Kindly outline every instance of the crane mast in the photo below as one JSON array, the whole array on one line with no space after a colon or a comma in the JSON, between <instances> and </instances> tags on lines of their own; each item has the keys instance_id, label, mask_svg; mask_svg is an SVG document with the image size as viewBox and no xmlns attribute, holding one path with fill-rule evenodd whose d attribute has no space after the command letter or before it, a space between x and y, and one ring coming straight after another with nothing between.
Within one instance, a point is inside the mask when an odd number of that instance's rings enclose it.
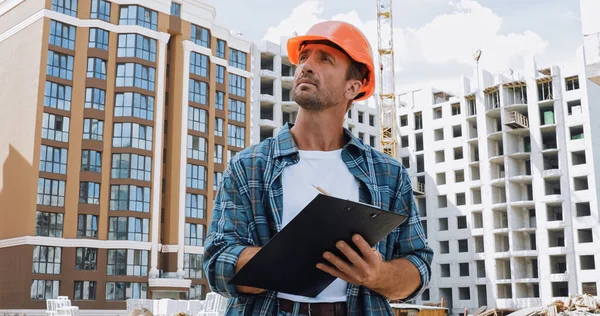
<instances>
[{"instance_id":1,"label":"crane mast","mask_svg":"<svg viewBox=\"0 0 600 316\"><path fill-rule=\"evenodd\" d=\"M388 154L397 160L397 126L395 85L394 66L393 39L392 10L392 0L377 0L377 8L378 48L380 66L379 77L380 134L380 142L383 153Z\"/></svg>"}]
</instances>

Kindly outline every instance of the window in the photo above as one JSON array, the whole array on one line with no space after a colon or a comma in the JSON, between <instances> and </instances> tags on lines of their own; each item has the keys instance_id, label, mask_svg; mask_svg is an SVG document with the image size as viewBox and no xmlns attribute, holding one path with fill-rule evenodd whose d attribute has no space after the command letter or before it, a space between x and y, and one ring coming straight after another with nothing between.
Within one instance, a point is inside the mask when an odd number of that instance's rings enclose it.
<instances>
[{"instance_id":1,"label":"window","mask_svg":"<svg viewBox=\"0 0 600 316\"><path fill-rule=\"evenodd\" d=\"M117 70L116 87L136 87L150 91L154 91L155 76L155 70L154 68L135 63L127 63L123 64L117 64Z\"/></svg>"},{"instance_id":2,"label":"window","mask_svg":"<svg viewBox=\"0 0 600 316\"><path fill-rule=\"evenodd\" d=\"M143 150L151 151L152 147L153 127L142 125L135 123L115 123L114 126L113 147L122 148L135 148Z\"/></svg>"},{"instance_id":3,"label":"window","mask_svg":"<svg viewBox=\"0 0 600 316\"><path fill-rule=\"evenodd\" d=\"M189 100L190 102L194 102L202 104L207 104L207 96L208 86L206 82L198 81L193 79L189 79Z\"/></svg>"},{"instance_id":4,"label":"window","mask_svg":"<svg viewBox=\"0 0 600 316\"><path fill-rule=\"evenodd\" d=\"M43 113L42 130L42 138L62 142L68 142L69 134L69 117L65 117L47 113Z\"/></svg>"},{"instance_id":5,"label":"window","mask_svg":"<svg viewBox=\"0 0 600 316\"><path fill-rule=\"evenodd\" d=\"M32 273L39 274L60 274L61 270L61 260L62 248L58 247L34 246L33 249L33 262Z\"/></svg>"},{"instance_id":6,"label":"window","mask_svg":"<svg viewBox=\"0 0 600 316\"><path fill-rule=\"evenodd\" d=\"M455 182L458 183L464 182L464 170L460 169L461 170L455 170Z\"/></svg>"},{"instance_id":7,"label":"window","mask_svg":"<svg viewBox=\"0 0 600 316\"><path fill-rule=\"evenodd\" d=\"M246 78L235 74L229 73L229 93L235 95L242 97L245 97L246 93Z\"/></svg>"},{"instance_id":8,"label":"window","mask_svg":"<svg viewBox=\"0 0 600 316\"><path fill-rule=\"evenodd\" d=\"M218 91L216 91L215 106L216 109L219 110L223 110L224 108L224 92Z\"/></svg>"},{"instance_id":9,"label":"window","mask_svg":"<svg viewBox=\"0 0 600 316\"><path fill-rule=\"evenodd\" d=\"M213 190L218 190L220 184L222 179L222 172L214 172L213 185Z\"/></svg>"},{"instance_id":10,"label":"window","mask_svg":"<svg viewBox=\"0 0 600 316\"><path fill-rule=\"evenodd\" d=\"M201 279L202 277L202 268L203 256L200 254L196 254L184 253L184 266L185 278L190 279L190 278Z\"/></svg>"},{"instance_id":11,"label":"window","mask_svg":"<svg viewBox=\"0 0 600 316\"><path fill-rule=\"evenodd\" d=\"M44 105L48 107L54 108L67 111L71 111L70 110L72 95L72 86L62 85L54 82L46 81L45 88L45 92Z\"/></svg>"},{"instance_id":12,"label":"window","mask_svg":"<svg viewBox=\"0 0 600 316\"><path fill-rule=\"evenodd\" d=\"M149 213L151 196L150 195L150 187L145 187L133 185L111 185L110 206L110 210L131 211L138 212Z\"/></svg>"},{"instance_id":13,"label":"window","mask_svg":"<svg viewBox=\"0 0 600 316\"><path fill-rule=\"evenodd\" d=\"M111 177L116 179L117 178L130 179L144 181L151 181L152 162L152 158L148 156L138 155L137 154L121 153L121 154L112 154L112 164Z\"/></svg>"},{"instance_id":14,"label":"window","mask_svg":"<svg viewBox=\"0 0 600 316\"><path fill-rule=\"evenodd\" d=\"M79 201L80 204L92 204L97 205L99 204L100 190L100 184L92 182L80 182Z\"/></svg>"},{"instance_id":15,"label":"window","mask_svg":"<svg viewBox=\"0 0 600 316\"><path fill-rule=\"evenodd\" d=\"M580 269L583 270L594 270L595 268L595 259L594 255L581 255L580 258Z\"/></svg>"},{"instance_id":16,"label":"window","mask_svg":"<svg viewBox=\"0 0 600 316\"><path fill-rule=\"evenodd\" d=\"M157 24L158 16L157 12L140 6L132 5L125 5L120 7L120 12L119 25L136 25L144 27L153 30L157 31Z\"/></svg>"},{"instance_id":17,"label":"window","mask_svg":"<svg viewBox=\"0 0 600 316\"><path fill-rule=\"evenodd\" d=\"M229 102L229 114L228 119L233 120L240 122L245 122L246 104L245 102L233 99L229 99L228 104Z\"/></svg>"},{"instance_id":18,"label":"window","mask_svg":"<svg viewBox=\"0 0 600 316\"><path fill-rule=\"evenodd\" d=\"M51 20L50 23L50 27L49 44L61 47L72 50L74 50L74 47L76 35L76 27L62 23L57 21Z\"/></svg>"},{"instance_id":19,"label":"window","mask_svg":"<svg viewBox=\"0 0 600 316\"><path fill-rule=\"evenodd\" d=\"M445 185L446 183L446 173L444 172L440 173L437 173L436 176L436 181L437 185Z\"/></svg>"},{"instance_id":20,"label":"window","mask_svg":"<svg viewBox=\"0 0 600 316\"><path fill-rule=\"evenodd\" d=\"M458 216L457 219L457 228L460 229L466 229L467 227L467 220L466 216Z\"/></svg>"},{"instance_id":21,"label":"window","mask_svg":"<svg viewBox=\"0 0 600 316\"><path fill-rule=\"evenodd\" d=\"M52 0L52 10L61 13L75 17L77 17L77 8L78 0Z\"/></svg>"},{"instance_id":22,"label":"window","mask_svg":"<svg viewBox=\"0 0 600 316\"><path fill-rule=\"evenodd\" d=\"M437 163L441 163L445 161L445 154L444 150L440 150L435 152L435 162Z\"/></svg>"},{"instance_id":23,"label":"window","mask_svg":"<svg viewBox=\"0 0 600 316\"><path fill-rule=\"evenodd\" d=\"M364 122L363 115L364 117L364 113L359 111L358 114L358 123L362 123Z\"/></svg>"},{"instance_id":24,"label":"window","mask_svg":"<svg viewBox=\"0 0 600 316\"><path fill-rule=\"evenodd\" d=\"M192 41L198 45L205 47L210 48L210 34L208 29L192 24L191 29L191 41Z\"/></svg>"},{"instance_id":25,"label":"window","mask_svg":"<svg viewBox=\"0 0 600 316\"><path fill-rule=\"evenodd\" d=\"M370 145L373 147L375 147L376 140L375 136L371 136L373 135L369 136L370 140Z\"/></svg>"},{"instance_id":26,"label":"window","mask_svg":"<svg viewBox=\"0 0 600 316\"><path fill-rule=\"evenodd\" d=\"M468 287L460 287L459 290L459 299L462 300L470 300L470 288Z\"/></svg>"},{"instance_id":27,"label":"window","mask_svg":"<svg viewBox=\"0 0 600 316\"><path fill-rule=\"evenodd\" d=\"M97 28L90 28L89 32L89 36L88 47L91 48L96 48L104 50L108 50L109 36L109 32L105 30Z\"/></svg>"},{"instance_id":28,"label":"window","mask_svg":"<svg viewBox=\"0 0 600 316\"><path fill-rule=\"evenodd\" d=\"M454 159L457 160L463 159L463 148L461 147L456 147L458 148L454 148L453 153L454 151Z\"/></svg>"},{"instance_id":29,"label":"window","mask_svg":"<svg viewBox=\"0 0 600 316\"><path fill-rule=\"evenodd\" d=\"M206 161L207 147L207 143L206 139L198 136L188 135L187 140L187 158L199 160Z\"/></svg>"},{"instance_id":30,"label":"window","mask_svg":"<svg viewBox=\"0 0 600 316\"><path fill-rule=\"evenodd\" d=\"M109 249L108 252L107 271L107 275L116 275L139 276L148 276L148 251L143 250L121 249Z\"/></svg>"},{"instance_id":31,"label":"window","mask_svg":"<svg viewBox=\"0 0 600 316\"><path fill-rule=\"evenodd\" d=\"M56 213L42 212L38 211L36 214L36 218L35 235L38 236L53 237L62 238L63 234L63 225L64 215L60 213Z\"/></svg>"},{"instance_id":32,"label":"window","mask_svg":"<svg viewBox=\"0 0 600 316\"><path fill-rule=\"evenodd\" d=\"M223 162L223 146L219 145L215 145L214 150L214 163L217 164L222 164Z\"/></svg>"},{"instance_id":33,"label":"window","mask_svg":"<svg viewBox=\"0 0 600 316\"><path fill-rule=\"evenodd\" d=\"M74 59L73 56L57 53L53 51L48 51L47 58L47 75L57 77L68 80L72 80L73 72L73 63Z\"/></svg>"},{"instance_id":34,"label":"window","mask_svg":"<svg viewBox=\"0 0 600 316\"><path fill-rule=\"evenodd\" d=\"M596 282L583 282L582 285L582 293L584 294L588 294L592 296L598 296L597 287L597 286Z\"/></svg>"},{"instance_id":35,"label":"window","mask_svg":"<svg viewBox=\"0 0 600 316\"><path fill-rule=\"evenodd\" d=\"M202 295L204 286L200 284L192 284L189 289L188 293L184 293L186 294L184 299L189 300L202 300Z\"/></svg>"},{"instance_id":36,"label":"window","mask_svg":"<svg viewBox=\"0 0 600 316\"><path fill-rule=\"evenodd\" d=\"M118 38L118 42L117 57L135 57L146 60L152 62L156 62L156 40L139 34L119 34Z\"/></svg>"},{"instance_id":37,"label":"window","mask_svg":"<svg viewBox=\"0 0 600 316\"><path fill-rule=\"evenodd\" d=\"M32 280L32 283L30 293L30 298L34 300L57 299L59 294L60 281L56 280Z\"/></svg>"},{"instance_id":38,"label":"window","mask_svg":"<svg viewBox=\"0 0 600 316\"><path fill-rule=\"evenodd\" d=\"M55 206L60 207L64 207L65 195L65 181L59 180L39 178L38 184L37 203L39 205Z\"/></svg>"},{"instance_id":39,"label":"window","mask_svg":"<svg viewBox=\"0 0 600 316\"><path fill-rule=\"evenodd\" d=\"M584 130L582 125L578 126L576 126L570 127L570 139L572 140L583 139L584 137Z\"/></svg>"},{"instance_id":40,"label":"window","mask_svg":"<svg viewBox=\"0 0 600 316\"><path fill-rule=\"evenodd\" d=\"M132 92L127 92L123 93L116 93L115 99L114 117L135 117L151 121L154 120L154 97Z\"/></svg>"},{"instance_id":41,"label":"window","mask_svg":"<svg viewBox=\"0 0 600 316\"><path fill-rule=\"evenodd\" d=\"M224 120L221 118L216 118L215 121L215 137L223 137L224 124Z\"/></svg>"},{"instance_id":42,"label":"window","mask_svg":"<svg viewBox=\"0 0 600 316\"><path fill-rule=\"evenodd\" d=\"M444 132L443 128L438 129L434 130L434 141L439 141L444 140ZM407 135L406 137L408 137Z\"/></svg>"},{"instance_id":43,"label":"window","mask_svg":"<svg viewBox=\"0 0 600 316\"><path fill-rule=\"evenodd\" d=\"M364 133L360 132L358 133L358 137L360 140L364 140Z\"/></svg>"},{"instance_id":44,"label":"window","mask_svg":"<svg viewBox=\"0 0 600 316\"><path fill-rule=\"evenodd\" d=\"M590 216L591 214L590 202L582 202L580 203L575 203L576 211L576 216L579 217Z\"/></svg>"},{"instance_id":45,"label":"window","mask_svg":"<svg viewBox=\"0 0 600 316\"><path fill-rule=\"evenodd\" d=\"M83 237L98 238L98 216L94 215L78 215L78 219L77 234L78 237Z\"/></svg>"},{"instance_id":46,"label":"window","mask_svg":"<svg viewBox=\"0 0 600 316\"><path fill-rule=\"evenodd\" d=\"M193 74L204 77L208 77L209 71L209 67L208 56L200 54L195 52L191 52L190 57L190 73Z\"/></svg>"},{"instance_id":47,"label":"window","mask_svg":"<svg viewBox=\"0 0 600 316\"><path fill-rule=\"evenodd\" d=\"M459 252L460 253L468 252L468 240L466 239L461 239L463 240L458 240L458 244Z\"/></svg>"},{"instance_id":48,"label":"window","mask_svg":"<svg viewBox=\"0 0 600 316\"><path fill-rule=\"evenodd\" d=\"M82 248L78 247L76 250L76 270L91 270L93 271L97 269L97 255L98 249L94 248Z\"/></svg>"},{"instance_id":49,"label":"window","mask_svg":"<svg viewBox=\"0 0 600 316\"><path fill-rule=\"evenodd\" d=\"M578 242L581 243L592 243L593 241L593 232L592 228L588 228L590 229L578 229Z\"/></svg>"},{"instance_id":50,"label":"window","mask_svg":"<svg viewBox=\"0 0 600 316\"><path fill-rule=\"evenodd\" d=\"M181 13L181 4L176 2L171 1L171 7L170 14L174 16L180 17Z\"/></svg>"},{"instance_id":51,"label":"window","mask_svg":"<svg viewBox=\"0 0 600 316\"><path fill-rule=\"evenodd\" d=\"M375 116L373 115L369 115L369 126L375 126Z\"/></svg>"},{"instance_id":52,"label":"window","mask_svg":"<svg viewBox=\"0 0 600 316\"><path fill-rule=\"evenodd\" d=\"M204 166L200 166L191 164L187 164L186 171L186 187L190 188L203 190L206 189L206 170Z\"/></svg>"},{"instance_id":53,"label":"window","mask_svg":"<svg viewBox=\"0 0 600 316\"><path fill-rule=\"evenodd\" d=\"M55 173L60 174L66 174L67 162L67 149L48 146L46 145L41 145L40 161L40 165L39 170L43 172Z\"/></svg>"},{"instance_id":54,"label":"window","mask_svg":"<svg viewBox=\"0 0 600 316\"><path fill-rule=\"evenodd\" d=\"M74 281L74 291L73 300L96 300L96 281Z\"/></svg>"},{"instance_id":55,"label":"window","mask_svg":"<svg viewBox=\"0 0 600 316\"><path fill-rule=\"evenodd\" d=\"M103 121L95 119L84 119L83 134L83 139L92 140L102 141L103 139Z\"/></svg>"},{"instance_id":56,"label":"window","mask_svg":"<svg viewBox=\"0 0 600 316\"><path fill-rule=\"evenodd\" d=\"M462 135L462 130L461 125L456 125L452 127L453 131L453 136L454 138L461 137Z\"/></svg>"},{"instance_id":57,"label":"window","mask_svg":"<svg viewBox=\"0 0 600 316\"><path fill-rule=\"evenodd\" d=\"M434 119L441 119L443 117L442 114L442 108L440 107L438 107L433 109L433 115Z\"/></svg>"},{"instance_id":58,"label":"window","mask_svg":"<svg viewBox=\"0 0 600 316\"><path fill-rule=\"evenodd\" d=\"M204 225L198 224L197 224L185 223L185 245L190 246L198 246L203 247Z\"/></svg>"},{"instance_id":59,"label":"window","mask_svg":"<svg viewBox=\"0 0 600 316\"><path fill-rule=\"evenodd\" d=\"M245 128L243 127L238 126L230 124L228 124L228 145L237 147L244 148L245 144Z\"/></svg>"},{"instance_id":60,"label":"window","mask_svg":"<svg viewBox=\"0 0 600 316\"><path fill-rule=\"evenodd\" d=\"M423 112L417 112L414 114L415 122L415 130L420 130L423 128L422 113ZM405 124L408 124L408 122L406 121L407 123Z\"/></svg>"},{"instance_id":61,"label":"window","mask_svg":"<svg viewBox=\"0 0 600 316\"><path fill-rule=\"evenodd\" d=\"M99 58L88 58L87 73L87 78L98 78L96 79L106 80L106 61L103 60Z\"/></svg>"},{"instance_id":62,"label":"window","mask_svg":"<svg viewBox=\"0 0 600 316\"><path fill-rule=\"evenodd\" d=\"M462 114L461 113L461 110L460 103L455 103L457 104L452 104L452 114L453 116L458 115Z\"/></svg>"},{"instance_id":63,"label":"window","mask_svg":"<svg viewBox=\"0 0 600 316\"><path fill-rule=\"evenodd\" d=\"M440 254L448 254L449 252L449 241L440 241Z\"/></svg>"},{"instance_id":64,"label":"window","mask_svg":"<svg viewBox=\"0 0 600 316\"><path fill-rule=\"evenodd\" d=\"M204 133L207 132L207 120L208 114L206 110L195 108L188 105L188 129L189 129Z\"/></svg>"},{"instance_id":65,"label":"window","mask_svg":"<svg viewBox=\"0 0 600 316\"><path fill-rule=\"evenodd\" d=\"M87 108L91 108L100 110L104 110L105 106L105 90L97 88L86 88L85 102L84 107Z\"/></svg>"},{"instance_id":66,"label":"window","mask_svg":"<svg viewBox=\"0 0 600 316\"><path fill-rule=\"evenodd\" d=\"M90 18L93 19L98 19L103 20L107 22L110 22L110 11L111 5L109 1L103 0L92 0Z\"/></svg>"},{"instance_id":67,"label":"window","mask_svg":"<svg viewBox=\"0 0 600 316\"><path fill-rule=\"evenodd\" d=\"M106 301L124 301L130 299L147 299L148 283L126 282L106 282Z\"/></svg>"},{"instance_id":68,"label":"window","mask_svg":"<svg viewBox=\"0 0 600 316\"><path fill-rule=\"evenodd\" d=\"M220 65L216 65L216 82L219 83L224 84L225 71L225 67L224 67Z\"/></svg>"},{"instance_id":69,"label":"window","mask_svg":"<svg viewBox=\"0 0 600 316\"><path fill-rule=\"evenodd\" d=\"M219 39L218 38L216 42L217 44L216 53L219 58L225 59L225 52L226 42L223 40ZM224 68L223 66L222 68Z\"/></svg>"},{"instance_id":70,"label":"window","mask_svg":"<svg viewBox=\"0 0 600 316\"><path fill-rule=\"evenodd\" d=\"M149 234L149 219L145 219L132 217L109 217L109 227L108 240L119 240L142 241L147 242Z\"/></svg>"},{"instance_id":71,"label":"window","mask_svg":"<svg viewBox=\"0 0 600 316\"><path fill-rule=\"evenodd\" d=\"M244 52L231 48L229 48L229 65L243 70L246 70L246 62L247 54Z\"/></svg>"},{"instance_id":72,"label":"window","mask_svg":"<svg viewBox=\"0 0 600 316\"><path fill-rule=\"evenodd\" d=\"M198 194L186 193L186 217L192 218L203 219L205 218L206 202L206 196Z\"/></svg>"},{"instance_id":73,"label":"window","mask_svg":"<svg viewBox=\"0 0 600 316\"><path fill-rule=\"evenodd\" d=\"M439 230L440 231L447 231L449 228L448 222L448 218L440 218L439 220L438 218Z\"/></svg>"},{"instance_id":74,"label":"window","mask_svg":"<svg viewBox=\"0 0 600 316\"><path fill-rule=\"evenodd\" d=\"M575 90L579 89L579 81L578 76L572 76L574 77L569 77L565 79L566 83L566 90L568 91Z\"/></svg>"}]
</instances>

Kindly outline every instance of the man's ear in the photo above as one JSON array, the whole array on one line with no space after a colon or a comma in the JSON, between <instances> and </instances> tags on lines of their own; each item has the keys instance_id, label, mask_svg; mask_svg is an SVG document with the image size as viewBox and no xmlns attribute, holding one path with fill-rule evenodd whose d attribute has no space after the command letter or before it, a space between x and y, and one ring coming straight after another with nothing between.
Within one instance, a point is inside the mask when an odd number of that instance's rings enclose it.
<instances>
[{"instance_id":1,"label":"man's ear","mask_svg":"<svg viewBox=\"0 0 600 316\"><path fill-rule=\"evenodd\" d=\"M346 85L345 96L350 100L354 100L355 98L360 92L362 88L363 84L361 81L357 80L348 80Z\"/></svg>"}]
</instances>

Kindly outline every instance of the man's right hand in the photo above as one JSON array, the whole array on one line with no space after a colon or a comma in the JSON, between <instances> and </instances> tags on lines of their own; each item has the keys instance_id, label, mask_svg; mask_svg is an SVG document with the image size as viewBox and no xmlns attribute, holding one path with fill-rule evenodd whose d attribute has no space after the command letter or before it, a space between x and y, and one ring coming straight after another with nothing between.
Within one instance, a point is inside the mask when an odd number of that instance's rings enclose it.
<instances>
[{"instance_id":1,"label":"man's right hand","mask_svg":"<svg viewBox=\"0 0 600 316\"><path fill-rule=\"evenodd\" d=\"M235 271L236 273L249 261L260 251L261 247L248 247L243 250L239 257L236 267ZM241 293L252 294L259 294L267 290L247 286L243 286L237 285L237 291Z\"/></svg>"}]
</instances>

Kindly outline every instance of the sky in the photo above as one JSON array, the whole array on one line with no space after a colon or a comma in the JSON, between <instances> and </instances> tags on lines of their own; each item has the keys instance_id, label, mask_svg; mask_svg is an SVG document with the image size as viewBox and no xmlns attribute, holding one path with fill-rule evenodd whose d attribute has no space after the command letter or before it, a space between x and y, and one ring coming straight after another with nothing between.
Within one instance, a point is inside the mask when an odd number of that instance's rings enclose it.
<instances>
[{"instance_id":1,"label":"sky","mask_svg":"<svg viewBox=\"0 0 600 316\"><path fill-rule=\"evenodd\" d=\"M508 74L511 69L522 73L524 55L534 55L539 68L555 65L571 67L575 64L576 49L582 45L579 0L393 0L393 13L396 92L400 93L425 86L433 86L439 89L459 93L462 75L472 76L476 65L472 55L479 49L483 50L479 67L494 73ZM377 48L377 0L205 0L216 8L217 20L219 24L242 33L244 38L254 41L267 40L279 43L282 36L290 36L295 32L302 35L315 23L325 20L340 20L352 23L361 29L369 39L373 48Z\"/></svg>"}]
</instances>

